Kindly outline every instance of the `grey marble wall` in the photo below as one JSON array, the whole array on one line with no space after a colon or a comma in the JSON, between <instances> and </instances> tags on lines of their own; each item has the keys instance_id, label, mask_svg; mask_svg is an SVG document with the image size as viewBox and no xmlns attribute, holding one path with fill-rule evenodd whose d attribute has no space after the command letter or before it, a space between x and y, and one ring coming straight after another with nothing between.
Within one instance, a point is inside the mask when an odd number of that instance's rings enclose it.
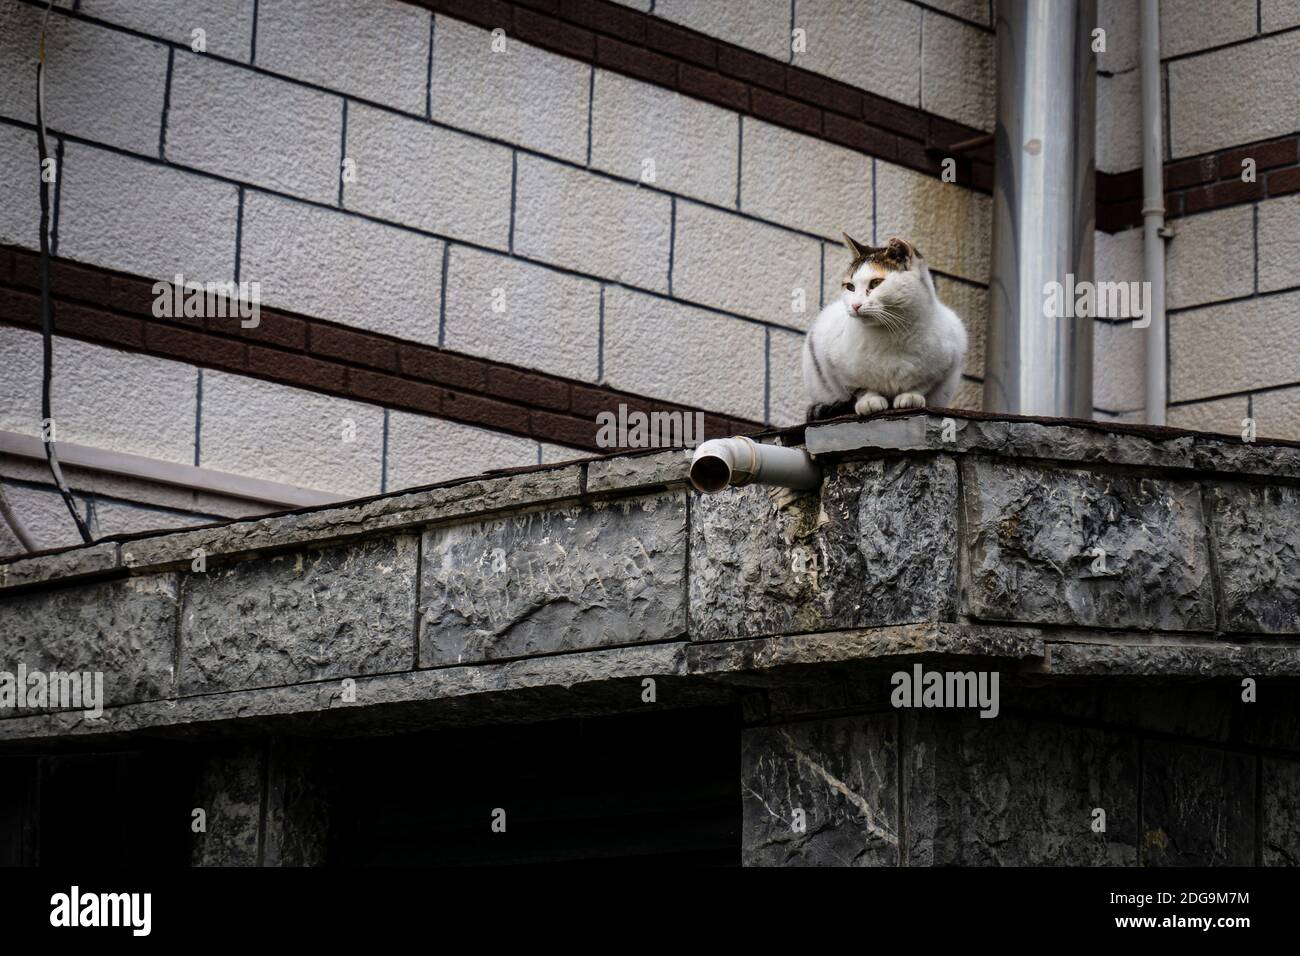
<instances>
[{"instance_id":1,"label":"grey marble wall","mask_svg":"<svg viewBox=\"0 0 1300 956\"><path fill-rule=\"evenodd\" d=\"M1237 683L1219 680L1174 688L1122 687L1004 688L1001 714L992 720L953 710L898 709L833 686L822 693L768 693L764 704L746 709L756 720L742 732L743 863L752 866L928 866L932 865L1233 866L1300 865L1300 695L1287 683L1261 684L1259 701L1243 703ZM842 713L849 699L857 698L856 714Z\"/></svg>"}]
</instances>

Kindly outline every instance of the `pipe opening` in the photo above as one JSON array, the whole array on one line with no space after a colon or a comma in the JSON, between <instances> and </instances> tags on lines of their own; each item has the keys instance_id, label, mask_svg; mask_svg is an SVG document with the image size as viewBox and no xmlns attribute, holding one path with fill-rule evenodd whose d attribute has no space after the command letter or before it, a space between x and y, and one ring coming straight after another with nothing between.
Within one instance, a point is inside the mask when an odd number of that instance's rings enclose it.
<instances>
[{"instance_id":1,"label":"pipe opening","mask_svg":"<svg viewBox=\"0 0 1300 956\"><path fill-rule=\"evenodd\" d=\"M705 455L698 458L692 463L689 474L689 479L694 488L702 493L711 494L721 491L729 485L731 478L731 467L724 458L714 455Z\"/></svg>"}]
</instances>

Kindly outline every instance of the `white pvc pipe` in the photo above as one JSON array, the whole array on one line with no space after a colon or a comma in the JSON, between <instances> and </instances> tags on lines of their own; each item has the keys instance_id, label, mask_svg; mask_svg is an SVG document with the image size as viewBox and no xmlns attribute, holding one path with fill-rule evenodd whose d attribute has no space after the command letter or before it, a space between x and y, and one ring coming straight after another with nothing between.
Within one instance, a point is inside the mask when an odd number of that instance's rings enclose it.
<instances>
[{"instance_id":1,"label":"white pvc pipe","mask_svg":"<svg viewBox=\"0 0 1300 956\"><path fill-rule=\"evenodd\" d=\"M815 488L821 483L821 469L803 449L760 443L746 437L707 440L696 448L690 467L689 478L696 490L706 494L716 493L728 487L755 483L804 490Z\"/></svg>"},{"instance_id":2,"label":"white pvc pipe","mask_svg":"<svg viewBox=\"0 0 1300 956\"><path fill-rule=\"evenodd\" d=\"M1141 79L1143 142L1143 181L1144 277L1150 291L1147 304L1146 357L1146 412L1148 425L1164 425L1166 421L1167 375L1167 330L1165 308L1165 209L1163 197L1163 124L1161 95L1159 0L1141 0Z\"/></svg>"}]
</instances>

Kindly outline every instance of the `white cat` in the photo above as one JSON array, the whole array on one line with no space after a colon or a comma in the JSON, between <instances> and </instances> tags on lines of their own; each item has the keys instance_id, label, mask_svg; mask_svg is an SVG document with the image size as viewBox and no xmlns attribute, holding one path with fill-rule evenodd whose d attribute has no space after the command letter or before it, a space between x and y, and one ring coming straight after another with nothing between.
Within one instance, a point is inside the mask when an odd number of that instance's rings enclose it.
<instances>
[{"instance_id":1,"label":"white cat","mask_svg":"<svg viewBox=\"0 0 1300 956\"><path fill-rule=\"evenodd\" d=\"M891 237L885 246L876 249L843 235L853 259L842 285L842 294L822 310L805 337L801 370L808 404L808 420L828 414L833 406L852 402L855 413L863 415L889 408L915 408L928 405L947 406L959 386L967 341L967 333L957 313L939 301L928 267L920 253L909 242Z\"/></svg>"}]
</instances>

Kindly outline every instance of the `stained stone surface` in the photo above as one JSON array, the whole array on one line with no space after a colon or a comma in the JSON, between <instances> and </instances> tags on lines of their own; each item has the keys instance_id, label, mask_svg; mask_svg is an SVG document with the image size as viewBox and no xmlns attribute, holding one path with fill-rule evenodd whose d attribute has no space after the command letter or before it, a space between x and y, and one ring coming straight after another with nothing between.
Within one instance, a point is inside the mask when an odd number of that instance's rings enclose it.
<instances>
[{"instance_id":1,"label":"stained stone surface","mask_svg":"<svg viewBox=\"0 0 1300 956\"><path fill-rule=\"evenodd\" d=\"M334 677L383 673L411 669L415 654L414 633L418 540L414 535L402 535L320 550L308 550L209 569L185 576L182 613L181 694L282 685Z\"/></svg>"},{"instance_id":2,"label":"stained stone surface","mask_svg":"<svg viewBox=\"0 0 1300 956\"><path fill-rule=\"evenodd\" d=\"M1215 614L1207 538L1198 487L1194 483L1070 469L1024 466L991 459L964 459L962 465L967 557L965 592L969 614L981 619L1139 629L1214 630Z\"/></svg>"},{"instance_id":3,"label":"stained stone surface","mask_svg":"<svg viewBox=\"0 0 1300 956\"><path fill-rule=\"evenodd\" d=\"M1132 865L1136 862L1138 750L1135 736L1064 723L1024 719L1004 714L992 719L938 710L910 710L903 719L903 764L907 789L907 854L910 865L1033 866ZM1105 833L1094 831L1094 809L1105 811Z\"/></svg>"},{"instance_id":4,"label":"stained stone surface","mask_svg":"<svg viewBox=\"0 0 1300 956\"><path fill-rule=\"evenodd\" d=\"M1222 588L1221 622L1224 630L1291 634L1300 633L1300 487L1232 484L1212 486L1208 495L1215 537L1216 565Z\"/></svg>"},{"instance_id":5,"label":"stained stone surface","mask_svg":"<svg viewBox=\"0 0 1300 956\"><path fill-rule=\"evenodd\" d=\"M628 454L593 460L587 464L586 490L590 495L610 491L625 491L640 487L682 485L686 484L693 450L689 449L676 449L651 453Z\"/></svg>"},{"instance_id":6,"label":"stained stone surface","mask_svg":"<svg viewBox=\"0 0 1300 956\"><path fill-rule=\"evenodd\" d=\"M1046 660L1040 672L1064 676L1087 675L1093 676L1166 678L1191 676L1205 678L1219 676L1300 677L1300 647L1234 643L1204 635L1191 642L1185 639L1177 641L1171 635L1153 635L1153 640L1164 643L1124 644L1117 634L1115 644L1087 643L1048 643Z\"/></svg>"},{"instance_id":7,"label":"stained stone surface","mask_svg":"<svg viewBox=\"0 0 1300 956\"><path fill-rule=\"evenodd\" d=\"M743 732L741 780L743 804L742 864L749 866L894 866L898 861L897 718L891 713L747 729Z\"/></svg>"},{"instance_id":8,"label":"stained stone surface","mask_svg":"<svg viewBox=\"0 0 1300 956\"><path fill-rule=\"evenodd\" d=\"M207 754L194 797L194 808L204 810L206 830L193 834L191 845L191 866L257 866L261 864L259 849L262 807L263 768L266 752L265 744L259 741L214 745Z\"/></svg>"},{"instance_id":9,"label":"stained stone surface","mask_svg":"<svg viewBox=\"0 0 1300 956\"><path fill-rule=\"evenodd\" d=\"M325 865L331 821L328 795L333 769L327 750L309 741L276 737L269 740L264 834L263 865L286 867L320 866Z\"/></svg>"},{"instance_id":10,"label":"stained stone surface","mask_svg":"<svg viewBox=\"0 0 1300 956\"><path fill-rule=\"evenodd\" d=\"M420 665L428 667L616 645L661 641L681 636L685 629L686 497L682 491L523 514L498 519L431 529L425 533L420 601Z\"/></svg>"},{"instance_id":11,"label":"stained stone surface","mask_svg":"<svg viewBox=\"0 0 1300 956\"><path fill-rule=\"evenodd\" d=\"M0 600L0 670L16 675L19 663L26 664L27 671L102 672L104 705L118 705L170 696L174 693L174 662L177 604L176 575L165 574L24 593ZM21 709L0 711L0 719L32 711Z\"/></svg>"},{"instance_id":12,"label":"stained stone surface","mask_svg":"<svg viewBox=\"0 0 1300 956\"><path fill-rule=\"evenodd\" d=\"M1256 816L1255 811L1256 776L1255 759L1249 755L1161 740L1143 741L1143 823L1141 864L1149 866L1248 866L1254 864Z\"/></svg>"},{"instance_id":13,"label":"stained stone surface","mask_svg":"<svg viewBox=\"0 0 1300 956\"><path fill-rule=\"evenodd\" d=\"M985 453L1008 458L1196 470L1206 473L1300 476L1300 448L1296 444L1265 441L1244 443L1222 436L1206 436L1180 430L1116 424L1002 420L963 417L961 413L910 412L856 421L842 421L809 427L804 434L809 452L815 455L831 452L857 457L901 450L926 450L948 454Z\"/></svg>"},{"instance_id":14,"label":"stained stone surface","mask_svg":"<svg viewBox=\"0 0 1300 956\"><path fill-rule=\"evenodd\" d=\"M1288 760L1263 757L1261 771L1262 793L1262 864L1268 866L1300 866L1300 759Z\"/></svg>"},{"instance_id":15,"label":"stained stone surface","mask_svg":"<svg viewBox=\"0 0 1300 956\"><path fill-rule=\"evenodd\" d=\"M877 460L844 464L827 474L820 495L749 485L727 493L692 498L690 606L692 640L713 640L870 625L950 620L955 611L957 535L957 472L951 458Z\"/></svg>"},{"instance_id":16,"label":"stained stone surface","mask_svg":"<svg viewBox=\"0 0 1300 956\"><path fill-rule=\"evenodd\" d=\"M45 555L29 556L19 556L7 563L0 564L0 589L16 588L46 581L65 580L112 570L118 563L118 549L116 543L106 542Z\"/></svg>"},{"instance_id":17,"label":"stained stone surface","mask_svg":"<svg viewBox=\"0 0 1300 956\"><path fill-rule=\"evenodd\" d=\"M523 508L558 499L575 498L580 494L580 466L560 465L550 469L453 481L431 488L362 499L337 506L235 521L208 528L178 531L121 542L121 564L127 568L189 567L194 549L204 549L210 566L215 558L248 554L295 545L302 548L321 547L351 538L478 514Z\"/></svg>"}]
</instances>

